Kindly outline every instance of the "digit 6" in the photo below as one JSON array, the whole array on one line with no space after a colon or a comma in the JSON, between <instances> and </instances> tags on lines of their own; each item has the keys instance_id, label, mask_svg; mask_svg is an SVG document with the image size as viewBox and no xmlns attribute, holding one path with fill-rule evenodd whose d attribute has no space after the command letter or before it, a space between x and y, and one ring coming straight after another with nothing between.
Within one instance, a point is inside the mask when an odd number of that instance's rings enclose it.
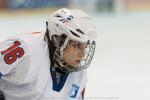
<instances>
[{"instance_id":1,"label":"digit 6","mask_svg":"<svg viewBox=\"0 0 150 100\"><path fill-rule=\"evenodd\" d=\"M10 65L10 64L14 63L17 59L22 57L24 55L24 51L23 48L19 47L16 48L10 52L5 55L4 58L5 63Z\"/></svg>"}]
</instances>

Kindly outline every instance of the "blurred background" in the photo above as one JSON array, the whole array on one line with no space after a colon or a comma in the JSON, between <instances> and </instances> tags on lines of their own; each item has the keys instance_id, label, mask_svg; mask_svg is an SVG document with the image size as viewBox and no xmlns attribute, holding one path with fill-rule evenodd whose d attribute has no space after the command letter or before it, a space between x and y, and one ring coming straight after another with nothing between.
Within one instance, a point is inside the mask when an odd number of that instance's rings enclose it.
<instances>
[{"instance_id":1,"label":"blurred background","mask_svg":"<svg viewBox=\"0 0 150 100\"><path fill-rule=\"evenodd\" d=\"M93 20L96 24L98 32L97 45L95 56L91 65L88 71L88 83L87 83L85 100L150 100L150 38L150 0L0 0L0 41L2 41L11 35L21 33L40 31L45 31L45 23L47 16L57 9L62 8L77 8L83 10L88 13L92 16Z\"/></svg>"}]
</instances>

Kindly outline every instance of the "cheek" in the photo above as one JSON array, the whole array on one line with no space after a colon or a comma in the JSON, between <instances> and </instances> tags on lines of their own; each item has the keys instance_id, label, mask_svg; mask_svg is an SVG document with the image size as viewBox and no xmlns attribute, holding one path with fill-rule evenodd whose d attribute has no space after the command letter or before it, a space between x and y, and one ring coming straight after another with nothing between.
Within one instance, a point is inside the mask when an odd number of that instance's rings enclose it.
<instances>
[{"instance_id":1,"label":"cheek","mask_svg":"<svg viewBox=\"0 0 150 100\"><path fill-rule=\"evenodd\" d=\"M72 58L76 57L77 53L77 51L71 48L70 49L66 49L64 52L64 58L67 59L74 59Z\"/></svg>"}]
</instances>

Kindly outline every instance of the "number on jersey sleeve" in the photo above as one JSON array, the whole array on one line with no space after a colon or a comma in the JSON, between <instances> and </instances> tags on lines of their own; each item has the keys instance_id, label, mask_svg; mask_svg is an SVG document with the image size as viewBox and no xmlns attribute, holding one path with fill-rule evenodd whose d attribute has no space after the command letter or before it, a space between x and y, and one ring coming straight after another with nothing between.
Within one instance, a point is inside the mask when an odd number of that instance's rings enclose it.
<instances>
[{"instance_id":1,"label":"number on jersey sleeve","mask_svg":"<svg viewBox=\"0 0 150 100\"><path fill-rule=\"evenodd\" d=\"M21 58L24 54L24 49L20 47L18 47L22 44L18 41L15 41L14 44L7 49L1 52L2 55L4 55L4 59L5 63L10 65L10 64L14 63L17 59Z\"/></svg>"},{"instance_id":2,"label":"number on jersey sleeve","mask_svg":"<svg viewBox=\"0 0 150 100\"><path fill-rule=\"evenodd\" d=\"M26 54L25 50L25 46L21 41L17 40L10 39L9 41L9 39L1 43L0 50L0 72L3 76L4 75L8 73L19 64L20 64L20 63L25 56L26 55L25 52Z\"/></svg>"}]
</instances>

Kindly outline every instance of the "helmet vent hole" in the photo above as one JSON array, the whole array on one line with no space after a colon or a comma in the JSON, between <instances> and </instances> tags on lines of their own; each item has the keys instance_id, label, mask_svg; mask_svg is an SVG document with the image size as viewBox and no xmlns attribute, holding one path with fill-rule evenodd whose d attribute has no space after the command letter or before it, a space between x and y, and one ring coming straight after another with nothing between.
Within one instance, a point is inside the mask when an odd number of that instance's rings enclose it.
<instances>
[{"instance_id":1,"label":"helmet vent hole","mask_svg":"<svg viewBox=\"0 0 150 100\"><path fill-rule=\"evenodd\" d=\"M85 34L79 29L77 29L75 30L82 34Z\"/></svg>"},{"instance_id":2,"label":"helmet vent hole","mask_svg":"<svg viewBox=\"0 0 150 100\"><path fill-rule=\"evenodd\" d=\"M70 31L74 36L81 37L78 35L74 32L70 30Z\"/></svg>"},{"instance_id":3,"label":"helmet vent hole","mask_svg":"<svg viewBox=\"0 0 150 100\"><path fill-rule=\"evenodd\" d=\"M56 15L55 17L62 17L60 15Z\"/></svg>"},{"instance_id":4,"label":"helmet vent hole","mask_svg":"<svg viewBox=\"0 0 150 100\"><path fill-rule=\"evenodd\" d=\"M71 21L71 18L67 18L67 19Z\"/></svg>"}]
</instances>

